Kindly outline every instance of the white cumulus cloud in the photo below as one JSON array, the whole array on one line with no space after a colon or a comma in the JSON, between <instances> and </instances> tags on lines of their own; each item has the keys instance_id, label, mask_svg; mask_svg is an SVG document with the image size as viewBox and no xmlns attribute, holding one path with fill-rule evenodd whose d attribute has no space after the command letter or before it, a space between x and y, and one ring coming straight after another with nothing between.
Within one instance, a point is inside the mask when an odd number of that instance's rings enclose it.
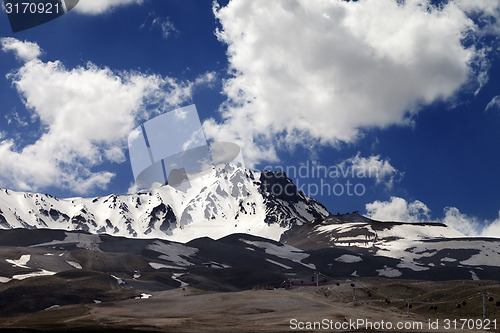
<instances>
[{"instance_id":1,"label":"white cumulus cloud","mask_svg":"<svg viewBox=\"0 0 500 333\"><path fill-rule=\"evenodd\" d=\"M380 155L374 155L367 157L361 157L359 151L355 156L345 160L338 165L341 170L352 170L353 175L358 178L374 178L377 185L378 184L384 184L389 188L393 187L394 182L399 180L404 175L391 165L390 161L386 159L382 159Z\"/></svg>"},{"instance_id":2,"label":"white cumulus cloud","mask_svg":"<svg viewBox=\"0 0 500 333\"><path fill-rule=\"evenodd\" d=\"M411 202L399 197L391 197L389 201L376 201L365 205L367 216L375 220L384 221L413 222L430 222L430 210L424 203L418 200ZM496 237L500 239L500 210L499 217L494 220L482 220L475 216L465 214L460 212L459 208L453 207L445 207L443 211L444 216L436 221L444 224L468 236Z\"/></svg>"},{"instance_id":3,"label":"white cumulus cloud","mask_svg":"<svg viewBox=\"0 0 500 333\"><path fill-rule=\"evenodd\" d=\"M198 83L190 82L180 82L172 78L151 74L147 75L132 71L114 71L109 68L97 66L91 63L71 69L66 68L60 61L44 62L34 58L8 76L22 98L25 106L32 114L32 119L40 122L39 135L34 142L20 147L12 138L6 137L0 142L0 186L24 190L35 190L49 186L70 189L76 193L85 193L93 189L107 186L114 174L108 170L94 171L96 167L106 162L119 163L125 161L126 138L139 121L147 118L155 113L171 109L191 99L192 88ZM207 82L206 75L199 82Z\"/></svg>"},{"instance_id":4,"label":"white cumulus cloud","mask_svg":"<svg viewBox=\"0 0 500 333\"><path fill-rule=\"evenodd\" d=\"M460 232L466 235L475 236L479 235L482 228L480 221L475 217L466 215L461 213L458 208L454 207L446 207L444 210L445 215L442 222Z\"/></svg>"},{"instance_id":5,"label":"white cumulus cloud","mask_svg":"<svg viewBox=\"0 0 500 333\"><path fill-rule=\"evenodd\" d=\"M21 60L26 62L39 57L42 53L40 47L35 43L27 41L22 41L15 38L10 37L0 38L0 42L2 49L2 51L6 52L10 51L14 52L17 59Z\"/></svg>"},{"instance_id":6,"label":"white cumulus cloud","mask_svg":"<svg viewBox=\"0 0 500 333\"><path fill-rule=\"evenodd\" d=\"M367 216L375 220L384 221L409 222L429 222L430 218L430 210L425 204L418 200L409 203L405 199L398 197L391 197L389 201L376 201L372 203L366 204Z\"/></svg>"},{"instance_id":7,"label":"white cumulus cloud","mask_svg":"<svg viewBox=\"0 0 500 333\"><path fill-rule=\"evenodd\" d=\"M455 207L446 207L444 211L445 212L445 216L442 221L442 222L451 227L467 235L473 236L492 237L496 237L500 238L500 210L499 213L499 217L492 221L483 221L478 218L477 217L461 213L459 209Z\"/></svg>"},{"instance_id":8,"label":"white cumulus cloud","mask_svg":"<svg viewBox=\"0 0 500 333\"><path fill-rule=\"evenodd\" d=\"M143 0L79 0L79 2L75 8L76 11L84 14L93 15L97 15L109 12L113 10L118 7L123 6L135 4L142 4Z\"/></svg>"},{"instance_id":9,"label":"white cumulus cloud","mask_svg":"<svg viewBox=\"0 0 500 333\"><path fill-rule=\"evenodd\" d=\"M495 220L488 224L483 228L481 232L481 236L486 237L496 237L500 238L500 210L499 212L499 217L495 219Z\"/></svg>"},{"instance_id":10,"label":"white cumulus cloud","mask_svg":"<svg viewBox=\"0 0 500 333\"><path fill-rule=\"evenodd\" d=\"M478 86L484 83L485 75L477 70L484 61L485 54L483 50L473 45L464 46L463 39L480 29L468 15L472 10L472 3L449 1L436 8L424 0L406 0L349 1L331 0L320 1L298 0L240 0L231 2L223 8L215 6L214 12L222 27L216 34L227 47L230 77L223 86L228 101L221 106L221 120L209 119L204 124L205 134L218 141L233 141L242 147L248 162L274 161L278 159L277 150L296 145L337 145L342 142L355 142L361 135L361 129L411 123L410 119L423 106L437 101L453 98L462 86L475 80ZM485 5L473 10L486 10L490 8Z\"/></svg>"}]
</instances>

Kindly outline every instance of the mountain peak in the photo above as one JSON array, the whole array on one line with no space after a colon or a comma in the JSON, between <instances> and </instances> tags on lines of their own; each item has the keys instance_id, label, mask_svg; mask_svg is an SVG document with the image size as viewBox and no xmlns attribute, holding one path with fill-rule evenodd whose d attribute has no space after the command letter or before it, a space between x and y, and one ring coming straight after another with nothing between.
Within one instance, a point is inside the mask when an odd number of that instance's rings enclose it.
<instances>
[{"instance_id":1,"label":"mountain peak","mask_svg":"<svg viewBox=\"0 0 500 333\"><path fill-rule=\"evenodd\" d=\"M72 230L81 230L93 233L103 233L119 236L143 238L159 238L185 242L195 238L207 236L216 239L235 233L246 233L278 240L283 232L295 225L300 225L316 218L323 218L330 215L326 208L315 200L304 195L285 174L268 171L256 172L237 165L221 164L189 180L181 169L176 171L173 183L127 195L112 195L94 198L73 198L61 199L46 195L5 190L0 192L0 229L23 228L35 229L40 228Z\"/></svg>"}]
</instances>

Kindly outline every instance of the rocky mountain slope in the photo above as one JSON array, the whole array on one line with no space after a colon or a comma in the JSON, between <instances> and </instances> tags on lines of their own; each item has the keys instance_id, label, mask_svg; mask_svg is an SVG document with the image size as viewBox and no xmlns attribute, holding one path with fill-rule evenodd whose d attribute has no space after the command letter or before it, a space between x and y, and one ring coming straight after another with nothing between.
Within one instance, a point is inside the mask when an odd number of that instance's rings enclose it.
<instances>
[{"instance_id":1,"label":"rocky mountain slope","mask_svg":"<svg viewBox=\"0 0 500 333\"><path fill-rule=\"evenodd\" d=\"M276 288L281 286L322 285L364 277L374 277L431 280L497 280L500 275L500 239L456 237L461 235L443 225L429 224L415 224L373 221L355 214L347 214L326 218L318 218L312 222L294 226L282 235L282 242L243 233L235 233L216 240L208 237L197 238L184 243L152 238L130 238L76 231L19 228L0 231L0 317L43 310L55 306L109 302L132 298L147 298L153 292L188 286L207 291L237 291L255 288Z\"/></svg>"},{"instance_id":2,"label":"rocky mountain slope","mask_svg":"<svg viewBox=\"0 0 500 333\"><path fill-rule=\"evenodd\" d=\"M443 224L429 223L379 222L357 214L330 215L320 203L303 195L283 173L258 172L224 164L182 186L167 185L130 195L111 195L106 197L59 199L48 195L0 190L0 248L0 298L10 299L18 296L17 291L45 284L61 293L62 301L74 294L73 302L113 299L153 290L161 290L187 284L203 289L226 291L247 289L253 286L267 284L278 288L283 282L303 284L317 273L328 279L343 277L381 277L432 280L464 279L471 280L499 279L500 238L469 238ZM76 280L82 283L98 284L94 291L75 291L73 287Z\"/></svg>"},{"instance_id":3,"label":"rocky mountain slope","mask_svg":"<svg viewBox=\"0 0 500 333\"><path fill-rule=\"evenodd\" d=\"M33 229L43 228L86 231L91 233L143 238L160 238L183 242L203 236L218 238L235 233L246 233L278 240L282 233L295 225L300 225L316 218L325 217L330 214L323 205L299 192L283 172L256 172L232 165L219 165L206 174L178 186L165 185L157 188L128 195L110 195L105 197L60 199L46 194L16 192L4 189L0 191L0 229L20 228Z\"/></svg>"},{"instance_id":4,"label":"rocky mountain slope","mask_svg":"<svg viewBox=\"0 0 500 333\"><path fill-rule=\"evenodd\" d=\"M327 218L316 219L310 223L295 227L285 232L280 239L281 242L307 251L312 254L326 253L330 251L343 249L355 253L355 256L348 256L335 260L352 264L352 273L343 270L342 274L367 276L371 274L388 277L411 277L433 280L458 279L483 279L487 278L496 279L490 273L496 270L500 263L500 239L494 238L466 237L459 232L441 223L419 223L385 222L375 221L355 213L353 214L333 215ZM380 267L365 264L368 257L370 261L377 261L385 263Z\"/></svg>"}]
</instances>

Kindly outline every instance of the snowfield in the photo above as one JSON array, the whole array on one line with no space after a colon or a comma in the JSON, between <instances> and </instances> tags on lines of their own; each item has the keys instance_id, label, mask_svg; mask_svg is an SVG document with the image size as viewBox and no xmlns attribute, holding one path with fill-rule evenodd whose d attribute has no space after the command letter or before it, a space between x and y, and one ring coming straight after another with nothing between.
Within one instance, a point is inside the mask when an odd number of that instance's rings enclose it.
<instances>
[{"instance_id":1,"label":"snowfield","mask_svg":"<svg viewBox=\"0 0 500 333\"><path fill-rule=\"evenodd\" d=\"M271 243L266 242L243 240L242 238L241 242L242 241L250 245L253 245L257 247L265 249L265 252L271 255L279 257L283 259L287 259L298 263L310 268L315 269L315 264L306 264L301 261L309 257L309 254L305 253L301 250L291 246L284 244L283 246L279 246Z\"/></svg>"},{"instance_id":2,"label":"snowfield","mask_svg":"<svg viewBox=\"0 0 500 333\"><path fill-rule=\"evenodd\" d=\"M67 260L66 262L73 267L77 269L82 269L82 267L78 262L72 261Z\"/></svg>"},{"instance_id":3,"label":"snowfield","mask_svg":"<svg viewBox=\"0 0 500 333\"><path fill-rule=\"evenodd\" d=\"M189 247L181 244L171 243L164 243L160 241L155 241L154 243L147 246L146 249L151 250L162 254L158 257L165 260L170 261L180 266L188 266L193 265L186 259L197 253L199 249Z\"/></svg>"}]
</instances>

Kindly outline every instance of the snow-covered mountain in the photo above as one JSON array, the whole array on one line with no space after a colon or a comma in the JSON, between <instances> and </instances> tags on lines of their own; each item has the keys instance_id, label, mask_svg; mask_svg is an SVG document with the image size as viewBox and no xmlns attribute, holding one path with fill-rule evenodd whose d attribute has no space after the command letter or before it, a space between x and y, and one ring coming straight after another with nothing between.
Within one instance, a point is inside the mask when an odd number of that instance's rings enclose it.
<instances>
[{"instance_id":1,"label":"snow-covered mountain","mask_svg":"<svg viewBox=\"0 0 500 333\"><path fill-rule=\"evenodd\" d=\"M387 222L376 221L356 213L349 214L333 215L326 218L317 219L306 225L293 228L282 235L281 241L307 250L332 247L338 247L362 249L372 253L397 248L408 248L421 241L430 240L452 239L465 237L466 236L442 223L421 223Z\"/></svg>"},{"instance_id":2,"label":"snow-covered mountain","mask_svg":"<svg viewBox=\"0 0 500 333\"><path fill-rule=\"evenodd\" d=\"M294 227L282 235L280 242L316 254L320 258L329 257L328 253L342 249L355 253L336 258L334 264L330 261L330 267L338 273L340 262L350 264L351 270L343 264L341 274L346 275L364 276L372 274L387 277L408 277L433 280L446 279L480 279L495 278L500 261L500 238L468 237L442 223L421 223L381 222L353 213L354 214L333 215L329 217L317 219L310 223ZM372 264L366 265L369 260Z\"/></svg>"},{"instance_id":3,"label":"snow-covered mountain","mask_svg":"<svg viewBox=\"0 0 500 333\"><path fill-rule=\"evenodd\" d=\"M499 274L500 240L496 238L470 238L441 223L412 223L375 221L358 214L331 215L320 203L302 194L284 173L267 171L257 172L231 165L221 165L187 182L182 181L129 195L112 195L105 197L59 199L48 195L0 190L0 229L22 229L5 231L25 232L26 239L15 239L18 243L36 239L35 244L56 248L62 244L80 244L82 239L88 239L87 250L101 250L116 242L141 247L140 256L149 256L151 251L161 250L163 258L179 255L179 260L189 266L206 267L205 263L233 267L238 260L246 260L245 265L254 262L254 269L262 266L262 260L282 269L318 270L330 276L375 276L413 278L435 280L460 278L465 279L492 279ZM28 250L11 259L9 249L5 258L7 263L24 266ZM25 229L58 229L57 243L49 237L45 242L40 239L41 235L55 230L29 230ZM164 261L151 261L154 267L176 267L175 259ZM34 245L8 242L8 237L2 237L0 247ZM116 236L141 239L115 241ZM264 253L278 256L254 259ZM267 248L264 252L255 250L252 246ZM36 269L51 271L48 265ZM304 259L299 263L293 261L299 257ZM125 245L120 251L128 251Z\"/></svg>"},{"instance_id":4,"label":"snow-covered mountain","mask_svg":"<svg viewBox=\"0 0 500 333\"><path fill-rule=\"evenodd\" d=\"M80 230L92 233L139 238L158 238L184 242L200 237L207 236L215 239L236 233L246 233L278 240L283 232L296 225L330 215L326 208L316 201L299 192L293 183L282 172L256 172L240 167L226 164L217 166L208 172L182 184L164 185L157 188L128 195L110 195L105 197L61 199L45 194L18 192L5 189L0 190L0 229L16 228Z\"/></svg>"}]
</instances>

